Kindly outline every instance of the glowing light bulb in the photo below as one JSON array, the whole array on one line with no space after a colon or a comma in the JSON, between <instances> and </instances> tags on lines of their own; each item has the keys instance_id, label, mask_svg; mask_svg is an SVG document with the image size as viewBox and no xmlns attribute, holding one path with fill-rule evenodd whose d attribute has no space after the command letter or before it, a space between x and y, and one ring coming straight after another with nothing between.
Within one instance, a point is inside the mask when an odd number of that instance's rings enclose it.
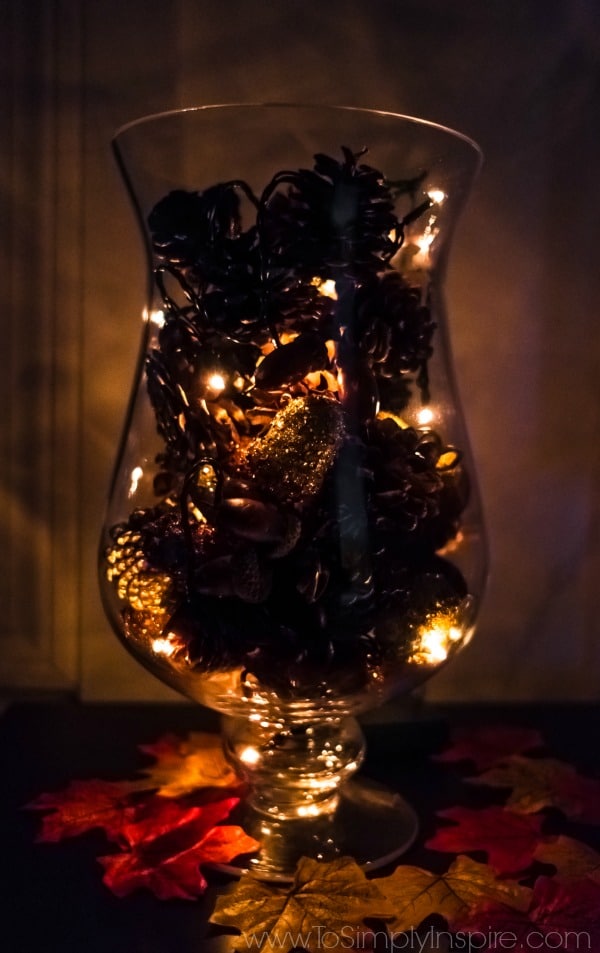
<instances>
[{"instance_id":1,"label":"glowing light bulb","mask_svg":"<svg viewBox=\"0 0 600 953\"><path fill-rule=\"evenodd\" d=\"M137 490L139 482L143 475L143 471L141 467L137 466L132 470L130 477L130 485L128 495L129 498L133 497Z\"/></svg>"},{"instance_id":2,"label":"glowing light bulb","mask_svg":"<svg viewBox=\"0 0 600 953\"><path fill-rule=\"evenodd\" d=\"M311 280L311 284L316 287L319 293L334 300L338 299L335 280L331 279L320 279L319 277L315 277Z\"/></svg>"},{"instance_id":3,"label":"glowing light bulb","mask_svg":"<svg viewBox=\"0 0 600 953\"><path fill-rule=\"evenodd\" d=\"M226 383L224 378L221 374L217 373L213 373L208 377L207 384L208 388L216 394L220 393L225 389Z\"/></svg>"},{"instance_id":4,"label":"glowing light bulb","mask_svg":"<svg viewBox=\"0 0 600 953\"><path fill-rule=\"evenodd\" d=\"M177 644L168 638L164 638L157 638L152 641L152 649L155 654L162 655L168 658L172 656L177 651Z\"/></svg>"},{"instance_id":5,"label":"glowing light bulb","mask_svg":"<svg viewBox=\"0 0 600 953\"><path fill-rule=\"evenodd\" d=\"M319 816L319 809L317 805L311 804L313 805L302 805L298 806L296 812L299 817L315 817Z\"/></svg>"},{"instance_id":6,"label":"glowing light bulb","mask_svg":"<svg viewBox=\"0 0 600 953\"><path fill-rule=\"evenodd\" d=\"M336 284L334 280L330 279L325 279L321 284L319 288L319 292L324 296L329 297L333 299L337 299Z\"/></svg>"},{"instance_id":7,"label":"glowing light bulb","mask_svg":"<svg viewBox=\"0 0 600 953\"><path fill-rule=\"evenodd\" d=\"M159 309L149 311L144 307L142 314L144 322L148 321L159 328L163 327L165 323L165 315L163 310Z\"/></svg>"},{"instance_id":8,"label":"glowing light bulb","mask_svg":"<svg viewBox=\"0 0 600 953\"><path fill-rule=\"evenodd\" d=\"M443 204L447 196L441 189L434 188L428 191L428 196L433 203L439 205Z\"/></svg>"},{"instance_id":9,"label":"glowing light bulb","mask_svg":"<svg viewBox=\"0 0 600 953\"><path fill-rule=\"evenodd\" d=\"M424 407L419 410L417 414L417 420L420 425L426 425L432 422L434 416L434 412L428 407Z\"/></svg>"},{"instance_id":10,"label":"glowing light bulb","mask_svg":"<svg viewBox=\"0 0 600 953\"><path fill-rule=\"evenodd\" d=\"M447 640L447 634L443 629L435 627L425 631L422 635L421 640L421 650L429 662L440 662L445 660L447 656L447 650L445 644Z\"/></svg>"},{"instance_id":11,"label":"glowing light bulb","mask_svg":"<svg viewBox=\"0 0 600 953\"><path fill-rule=\"evenodd\" d=\"M446 616L442 614L438 614L429 618L428 622L420 627L418 631L418 639L411 660L418 663L431 665L440 663L446 660L452 645L462 640L464 635L463 631L456 623L456 615Z\"/></svg>"},{"instance_id":12,"label":"glowing light bulb","mask_svg":"<svg viewBox=\"0 0 600 953\"><path fill-rule=\"evenodd\" d=\"M250 766L255 765L260 761L260 753L255 747L248 746L242 750L239 756L240 760L245 764Z\"/></svg>"},{"instance_id":13,"label":"glowing light bulb","mask_svg":"<svg viewBox=\"0 0 600 953\"><path fill-rule=\"evenodd\" d=\"M426 258L436 235L428 228L424 233L416 239L416 243L422 255Z\"/></svg>"}]
</instances>

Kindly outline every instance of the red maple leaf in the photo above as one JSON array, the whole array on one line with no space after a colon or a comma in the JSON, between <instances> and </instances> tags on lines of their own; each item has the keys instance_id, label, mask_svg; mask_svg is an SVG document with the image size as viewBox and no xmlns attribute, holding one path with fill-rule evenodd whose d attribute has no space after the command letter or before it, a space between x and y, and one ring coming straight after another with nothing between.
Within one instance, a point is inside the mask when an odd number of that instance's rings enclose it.
<instances>
[{"instance_id":1,"label":"red maple leaf","mask_svg":"<svg viewBox=\"0 0 600 953\"><path fill-rule=\"evenodd\" d=\"M125 814L122 824L118 832L118 842L123 847L134 847L146 841L155 840L199 818L199 811L207 810L198 805L155 795L146 798ZM238 803L234 798L229 800L218 802L217 814L219 820L228 815L232 807L225 808L226 805ZM206 812L205 817L210 817Z\"/></svg>"},{"instance_id":2,"label":"red maple leaf","mask_svg":"<svg viewBox=\"0 0 600 953\"><path fill-rule=\"evenodd\" d=\"M143 885L162 898L175 897L193 898L205 891L206 882L199 868L204 863L228 863L239 855L256 851L260 845L239 827L219 824L239 802L239 798L225 795L239 792L242 785L224 758L218 736L193 734L184 739L166 736L144 750L155 758L155 764L144 771L146 777L124 782L74 781L61 791L43 794L26 807L47 812L37 840L54 842L99 828L122 849L121 853L100 858L105 870L104 881L117 895L122 896Z\"/></svg>"},{"instance_id":3,"label":"red maple leaf","mask_svg":"<svg viewBox=\"0 0 600 953\"><path fill-rule=\"evenodd\" d=\"M219 735L192 734L183 739L170 735L162 737L154 744L140 747L155 759L155 764L144 770L145 777L127 781L111 782L96 779L71 782L61 791L42 794L25 807L32 810L48 812L42 820L38 841L53 842L80 835L94 828L102 828L110 840L130 846L141 838L133 832L136 825L145 824L146 835L153 831L155 836L170 829L171 823L178 824L182 810L177 805L169 809L165 803L167 797L188 805L200 805L240 793L243 786L223 756Z\"/></svg>"},{"instance_id":4,"label":"red maple leaf","mask_svg":"<svg viewBox=\"0 0 600 953\"><path fill-rule=\"evenodd\" d=\"M539 732L532 729L500 725L458 727L451 734L452 743L445 751L432 757L434 761L449 762L472 761L478 770L483 771L507 757L537 748L543 745L543 740Z\"/></svg>"},{"instance_id":5,"label":"red maple leaf","mask_svg":"<svg viewBox=\"0 0 600 953\"><path fill-rule=\"evenodd\" d=\"M559 884L547 877L540 877L536 880L529 912L523 913L500 904L486 903L472 909L454 925L455 930L477 939L477 949L492 951L510 949L518 953L529 953L533 949L558 949L572 953L583 950L597 951L600 947L600 886L588 880L567 884ZM483 946L482 937L487 938L487 945Z\"/></svg>"},{"instance_id":6,"label":"red maple leaf","mask_svg":"<svg viewBox=\"0 0 600 953\"><path fill-rule=\"evenodd\" d=\"M132 796L136 788L135 782L108 782L100 780L72 781L63 791L42 794L27 805L28 809L50 812L42 820L42 828L36 840L44 842L56 842L65 838L77 836L95 828L103 828L110 840L119 840L124 825L132 820L135 810L132 806Z\"/></svg>"},{"instance_id":7,"label":"red maple leaf","mask_svg":"<svg viewBox=\"0 0 600 953\"><path fill-rule=\"evenodd\" d=\"M600 780L586 777L576 773L571 776L567 774L557 782L557 789L559 794L568 806L565 812L570 817L574 818L583 823L594 824L600 824Z\"/></svg>"},{"instance_id":8,"label":"red maple leaf","mask_svg":"<svg viewBox=\"0 0 600 953\"><path fill-rule=\"evenodd\" d=\"M125 847L132 846L148 838L160 836L192 817L195 804L188 801L172 799L146 792L138 793L134 782L107 782L96 780L71 782L63 791L43 794L28 805L28 809L51 811L42 820L42 828L36 839L41 842L56 842L71 837L78 836L94 828L102 828L108 839Z\"/></svg>"},{"instance_id":9,"label":"red maple leaf","mask_svg":"<svg viewBox=\"0 0 600 953\"><path fill-rule=\"evenodd\" d=\"M187 807L180 806L179 822L175 821L173 810L178 803L164 799L164 819L168 830L154 837L154 826L143 822L133 825L131 850L99 858L105 870L103 881L117 896L122 897L139 888L149 889L160 899L180 898L193 899L205 891L207 884L199 866L206 863L228 863L239 855L255 851L260 846L239 827L231 825L217 826L231 811L239 799L229 798L203 806Z\"/></svg>"},{"instance_id":10,"label":"red maple leaf","mask_svg":"<svg viewBox=\"0 0 600 953\"><path fill-rule=\"evenodd\" d=\"M478 810L456 807L439 812L439 816L455 822L453 826L443 827L424 845L428 848L444 852L457 853L476 851L484 851L488 856L488 864L499 874L513 874L528 868L533 861L533 854L540 840L543 818L516 814L501 807L493 806Z\"/></svg>"}]
</instances>

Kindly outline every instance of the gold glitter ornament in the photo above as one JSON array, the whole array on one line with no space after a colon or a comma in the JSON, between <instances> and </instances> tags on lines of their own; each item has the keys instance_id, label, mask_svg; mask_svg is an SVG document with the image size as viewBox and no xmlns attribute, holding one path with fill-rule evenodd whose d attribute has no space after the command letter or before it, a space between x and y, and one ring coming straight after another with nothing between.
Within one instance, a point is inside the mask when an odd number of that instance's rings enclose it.
<instances>
[{"instance_id":1,"label":"gold glitter ornament","mask_svg":"<svg viewBox=\"0 0 600 953\"><path fill-rule=\"evenodd\" d=\"M267 433L253 442L248 448L246 456L257 480L265 484L272 493L282 501L305 502L318 493L342 443L344 432L341 406L337 401L325 396L311 394L290 400L275 416Z\"/></svg>"}]
</instances>

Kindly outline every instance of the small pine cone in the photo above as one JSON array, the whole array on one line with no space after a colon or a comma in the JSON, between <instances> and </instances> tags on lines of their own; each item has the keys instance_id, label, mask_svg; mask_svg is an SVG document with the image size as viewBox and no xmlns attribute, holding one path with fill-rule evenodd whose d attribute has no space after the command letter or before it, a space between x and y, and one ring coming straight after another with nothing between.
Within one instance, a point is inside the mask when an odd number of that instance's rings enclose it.
<instances>
[{"instance_id":1,"label":"small pine cone","mask_svg":"<svg viewBox=\"0 0 600 953\"><path fill-rule=\"evenodd\" d=\"M282 186L272 194L263 213L263 227L267 246L279 262L302 265L313 275L331 276L332 270L353 275L368 273L390 259L396 249L396 243L390 236L398 227L392 197L380 171L358 161L363 153L356 154L342 146L343 159L339 161L324 154L315 155L314 169L283 173L278 184Z\"/></svg>"},{"instance_id":2,"label":"small pine cone","mask_svg":"<svg viewBox=\"0 0 600 953\"><path fill-rule=\"evenodd\" d=\"M409 427L401 428L390 418L375 420L371 430L371 464L373 476L374 501L379 517L391 519L399 529L412 533L423 520L439 515L440 497L444 483L436 465L443 448L440 439L432 432L422 433Z\"/></svg>"},{"instance_id":3,"label":"small pine cone","mask_svg":"<svg viewBox=\"0 0 600 953\"><path fill-rule=\"evenodd\" d=\"M416 372L425 364L432 354L431 340L435 327L429 308L422 300L421 289L410 286L399 272L388 271L379 278L364 285L349 304L353 308L354 316L353 337L359 350L372 365L380 377L389 378L405 372Z\"/></svg>"},{"instance_id":4,"label":"small pine cone","mask_svg":"<svg viewBox=\"0 0 600 953\"><path fill-rule=\"evenodd\" d=\"M263 612L255 608L241 603L236 599L221 598L202 595L196 595L181 602L164 627L163 636L181 646L181 653L193 668L200 672L208 672L227 669L236 666L240 635L246 630L252 634L256 628L261 632L266 624Z\"/></svg>"},{"instance_id":5,"label":"small pine cone","mask_svg":"<svg viewBox=\"0 0 600 953\"><path fill-rule=\"evenodd\" d=\"M162 612L167 608L172 594L173 582L172 578L164 573L140 572L132 577L127 585L126 598L132 608L139 611Z\"/></svg>"},{"instance_id":6,"label":"small pine cone","mask_svg":"<svg viewBox=\"0 0 600 953\"><path fill-rule=\"evenodd\" d=\"M175 264L190 265L195 261L198 251L204 239L205 224L204 217L204 206L199 193L176 190L171 192L157 203L148 217L148 223L152 236L154 251L159 259Z\"/></svg>"},{"instance_id":7,"label":"small pine cone","mask_svg":"<svg viewBox=\"0 0 600 953\"><path fill-rule=\"evenodd\" d=\"M147 570L148 564L141 546L141 533L130 530L125 530L116 537L115 544L107 549L105 556L107 563L106 576L109 581L116 583L118 596L122 601L127 599L127 589L132 579L141 572Z\"/></svg>"},{"instance_id":8,"label":"small pine cone","mask_svg":"<svg viewBox=\"0 0 600 953\"><path fill-rule=\"evenodd\" d=\"M123 610L122 616L125 634L128 640L145 650L149 648L155 640L161 638L165 624L168 619L168 612L164 611L159 612L151 611L140 612L128 607Z\"/></svg>"},{"instance_id":9,"label":"small pine cone","mask_svg":"<svg viewBox=\"0 0 600 953\"><path fill-rule=\"evenodd\" d=\"M107 562L106 575L107 579L116 585L118 599L128 603L134 610L148 612L163 612L168 605L173 585L173 578L165 573L151 571L143 547L142 533L134 530L125 530L116 537L115 544L106 551L105 557Z\"/></svg>"},{"instance_id":10,"label":"small pine cone","mask_svg":"<svg viewBox=\"0 0 600 953\"><path fill-rule=\"evenodd\" d=\"M215 261L220 264L219 258L223 258L225 263L229 260L228 247L237 236L240 230L239 209L239 199L234 188L226 185L216 185L202 193L179 190L172 191L155 205L148 218L154 252L158 260L185 268L205 266L208 260L214 268Z\"/></svg>"}]
</instances>

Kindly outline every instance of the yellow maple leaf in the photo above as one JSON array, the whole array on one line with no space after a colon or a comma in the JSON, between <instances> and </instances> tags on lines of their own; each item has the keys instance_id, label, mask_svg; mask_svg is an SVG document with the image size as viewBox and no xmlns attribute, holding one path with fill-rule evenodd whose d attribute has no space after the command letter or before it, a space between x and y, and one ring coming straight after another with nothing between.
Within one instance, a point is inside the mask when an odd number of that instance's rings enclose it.
<instances>
[{"instance_id":1,"label":"yellow maple leaf","mask_svg":"<svg viewBox=\"0 0 600 953\"><path fill-rule=\"evenodd\" d=\"M476 777L466 779L470 784L510 788L511 792L505 806L518 813L534 813L546 807L569 808L569 796L564 794L562 788L566 782L571 782L578 777L575 769L570 765L555 759L531 759L520 756L513 756L503 763Z\"/></svg>"},{"instance_id":2,"label":"yellow maple leaf","mask_svg":"<svg viewBox=\"0 0 600 953\"><path fill-rule=\"evenodd\" d=\"M592 824L600 824L600 780L579 775L573 765L554 759L531 759L519 756L512 756L503 763L476 777L466 779L471 783L511 789L505 806L516 813L534 813L548 807L555 807L568 816Z\"/></svg>"},{"instance_id":3,"label":"yellow maple leaf","mask_svg":"<svg viewBox=\"0 0 600 953\"><path fill-rule=\"evenodd\" d=\"M491 867L461 855L454 862L446 873L439 875L415 866L399 866L390 876L376 880L379 890L393 903L395 915L391 928L395 934L416 928L428 916L437 914L445 918L451 927L454 921L482 901L494 901L521 911L527 910L532 892L514 881L498 879Z\"/></svg>"},{"instance_id":4,"label":"yellow maple leaf","mask_svg":"<svg viewBox=\"0 0 600 953\"><path fill-rule=\"evenodd\" d=\"M391 919L395 913L392 905L382 895L375 883L369 880L353 859L345 857L328 862L321 862L305 857L299 861L292 885L283 886L262 882L250 873L243 877L232 893L219 897L210 920L214 924L236 927L242 933L245 945L241 949L276 950L287 953L295 947L316 951L330 949L333 940L349 942L365 917Z\"/></svg>"}]
</instances>

